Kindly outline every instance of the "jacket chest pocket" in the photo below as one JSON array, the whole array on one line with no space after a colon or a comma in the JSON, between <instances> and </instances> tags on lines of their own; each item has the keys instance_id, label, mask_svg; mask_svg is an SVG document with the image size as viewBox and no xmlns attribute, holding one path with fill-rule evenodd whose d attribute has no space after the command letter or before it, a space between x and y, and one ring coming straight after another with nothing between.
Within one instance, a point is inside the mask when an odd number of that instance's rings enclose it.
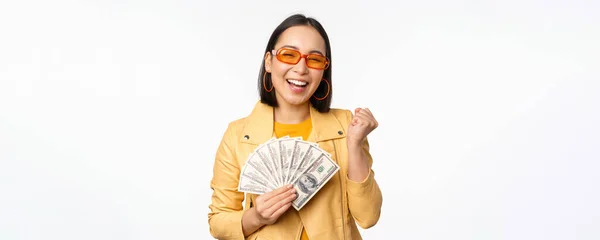
<instances>
[{"instance_id":1,"label":"jacket chest pocket","mask_svg":"<svg viewBox=\"0 0 600 240\"><path fill-rule=\"evenodd\" d=\"M335 149L334 141L330 140L328 141L319 142L318 144L320 148L327 152L331 155L331 159L337 163L339 165L337 154L336 150Z\"/></svg>"}]
</instances>

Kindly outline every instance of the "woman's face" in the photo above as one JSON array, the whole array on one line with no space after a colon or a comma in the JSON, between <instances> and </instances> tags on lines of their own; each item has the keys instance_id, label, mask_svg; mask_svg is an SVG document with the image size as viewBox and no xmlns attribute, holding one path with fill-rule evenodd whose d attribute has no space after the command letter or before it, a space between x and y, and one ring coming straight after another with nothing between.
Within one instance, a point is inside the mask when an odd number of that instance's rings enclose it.
<instances>
[{"instance_id":1,"label":"woman's face","mask_svg":"<svg viewBox=\"0 0 600 240\"><path fill-rule=\"evenodd\" d=\"M306 103L317 89L322 78L324 70L309 68L306 65L306 59L302 58L296 65L281 62L270 52L265 56L265 70L271 73L271 78L278 103L285 102L292 105L298 105ZM325 56L326 52L324 39L320 35L317 30L310 26L295 26L289 28L282 33L274 47L275 52L282 47L290 48L298 50L301 54L318 53Z\"/></svg>"}]
</instances>

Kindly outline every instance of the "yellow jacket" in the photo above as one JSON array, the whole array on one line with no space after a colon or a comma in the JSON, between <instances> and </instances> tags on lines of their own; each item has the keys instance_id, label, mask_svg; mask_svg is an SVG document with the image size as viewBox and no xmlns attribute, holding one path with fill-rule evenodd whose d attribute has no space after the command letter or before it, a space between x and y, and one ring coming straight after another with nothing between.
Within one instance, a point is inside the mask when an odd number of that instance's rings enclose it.
<instances>
[{"instance_id":1,"label":"yellow jacket","mask_svg":"<svg viewBox=\"0 0 600 240\"><path fill-rule=\"evenodd\" d=\"M331 158L339 165L340 169L301 210L297 211L292 207L278 219L275 224L264 226L245 239L288 239L294 240L300 238L303 224L311 240L362 239L357 228L357 224L364 229L370 228L378 222L382 203L382 194L371 169L367 178L362 182L354 182L347 178L348 160L348 151L346 143L346 132L352 117L352 111L332 108L329 113L320 113L311 106L310 113L313 125L312 132L307 140L316 143L331 154ZM217 150L214 164L213 177L210 186L213 191L208 218L211 235L217 239L244 239L241 223L242 214L251 207L257 195L238 192L237 188L241 170L250 153L259 145L274 137L273 126L273 108L265 104L258 102L249 116L230 122ZM366 140L363 148L369 159L369 166L372 167L372 158L369 152L369 144Z\"/></svg>"}]
</instances>

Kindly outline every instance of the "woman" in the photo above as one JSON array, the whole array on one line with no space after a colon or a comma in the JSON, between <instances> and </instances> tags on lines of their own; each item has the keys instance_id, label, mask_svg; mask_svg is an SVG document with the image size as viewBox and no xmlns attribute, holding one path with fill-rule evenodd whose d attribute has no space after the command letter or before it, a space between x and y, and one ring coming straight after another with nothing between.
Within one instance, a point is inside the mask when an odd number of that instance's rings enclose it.
<instances>
[{"instance_id":1,"label":"woman","mask_svg":"<svg viewBox=\"0 0 600 240\"><path fill-rule=\"evenodd\" d=\"M218 239L362 239L356 224L365 229L375 225L379 219L382 202L382 195L371 168L372 162L367 135L379 125L368 108L354 110L354 114L348 110L330 108L332 98L331 49L327 34L319 22L301 15L293 15L284 20L274 31L267 45L258 80L260 98L250 115L230 123L217 150L211 184L213 191L208 217L211 235ZM295 137L314 143L331 154L331 158L340 166L340 170L298 211L289 207L297 195L290 184L261 195L245 194L237 191L241 170L250 153L260 145L273 137L279 138L284 136Z\"/></svg>"}]
</instances>

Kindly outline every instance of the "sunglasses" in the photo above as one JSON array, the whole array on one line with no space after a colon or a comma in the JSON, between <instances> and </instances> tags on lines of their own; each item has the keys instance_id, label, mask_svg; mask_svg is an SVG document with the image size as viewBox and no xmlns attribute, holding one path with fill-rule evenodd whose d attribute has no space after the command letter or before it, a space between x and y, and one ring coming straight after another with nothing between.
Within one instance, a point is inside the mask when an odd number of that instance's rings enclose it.
<instances>
[{"instance_id":1,"label":"sunglasses","mask_svg":"<svg viewBox=\"0 0 600 240\"><path fill-rule=\"evenodd\" d=\"M294 65L298 63L302 58L306 58L306 66L310 68L321 70L328 69L330 61L327 57L319 54L303 54L296 50L287 48L281 48L274 54L278 60L285 63Z\"/></svg>"}]
</instances>

